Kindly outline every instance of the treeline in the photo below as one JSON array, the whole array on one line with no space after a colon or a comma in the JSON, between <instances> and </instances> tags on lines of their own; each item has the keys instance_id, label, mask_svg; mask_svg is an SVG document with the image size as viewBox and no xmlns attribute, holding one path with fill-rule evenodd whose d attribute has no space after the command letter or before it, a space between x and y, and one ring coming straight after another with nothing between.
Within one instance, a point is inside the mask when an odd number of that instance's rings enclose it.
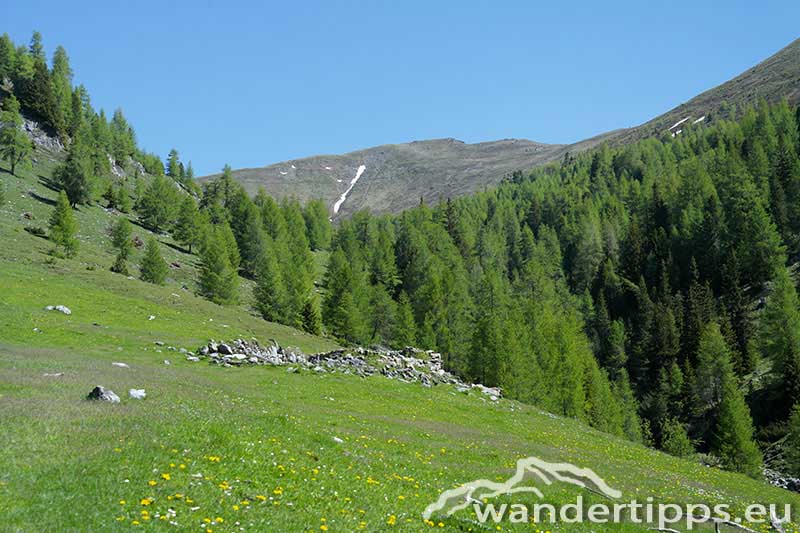
<instances>
[{"instance_id":1,"label":"treeline","mask_svg":"<svg viewBox=\"0 0 800 533\"><path fill-rule=\"evenodd\" d=\"M444 352L449 369L469 378L505 388L510 396L535 403L557 413L584 419L599 428L648 442L679 455L700 451L717 455L730 468L757 475L761 462L752 415L763 440L784 436L791 409L800 399L800 318L795 287L786 270L787 258L796 255L800 241L800 176L798 116L784 103L742 110L740 120L688 127L676 138L649 139L622 148L602 148L526 174L517 173L495 190L430 207L422 206L394 217L375 217L359 212L337 230L325 280L324 320L334 335L356 343L416 344ZM742 391L750 391L751 413Z\"/></svg>"}]
</instances>

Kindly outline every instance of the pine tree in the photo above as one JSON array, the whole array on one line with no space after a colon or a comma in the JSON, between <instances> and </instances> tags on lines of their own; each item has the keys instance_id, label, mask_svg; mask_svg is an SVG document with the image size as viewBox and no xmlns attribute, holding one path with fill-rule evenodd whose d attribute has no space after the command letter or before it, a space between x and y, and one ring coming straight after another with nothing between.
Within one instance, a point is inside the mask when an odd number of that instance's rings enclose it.
<instances>
[{"instance_id":1,"label":"pine tree","mask_svg":"<svg viewBox=\"0 0 800 533\"><path fill-rule=\"evenodd\" d=\"M392 344L399 348L416 345L416 325L410 300L405 292L401 292L398 298L396 317L392 334Z\"/></svg>"},{"instance_id":2,"label":"pine tree","mask_svg":"<svg viewBox=\"0 0 800 533\"><path fill-rule=\"evenodd\" d=\"M329 214L327 208L322 200L316 199L308 202L304 208L303 215L305 220L309 244L313 250L322 250L326 249L330 246L332 229L329 219Z\"/></svg>"},{"instance_id":3,"label":"pine tree","mask_svg":"<svg viewBox=\"0 0 800 533\"><path fill-rule=\"evenodd\" d=\"M142 199L138 203L137 211L146 226L156 232L162 231L173 223L180 201L180 196L175 186L174 182L162 176L156 176L147 188Z\"/></svg>"},{"instance_id":4,"label":"pine tree","mask_svg":"<svg viewBox=\"0 0 800 533\"><path fill-rule=\"evenodd\" d=\"M280 268L275 253L275 249L272 239L267 235L261 249L256 271L256 286L254 293L257 309L265 320L276 322L286 322L286 294Z\"/></svg>"},{"instance_id":5,"label":"pine tree","mask_svg":"<svg viewBox=\"0 0 800 533\"><path fill-rule=\"evenodd\" d=\"M717 325L712 322L703 329L698 345L696 380L695 391L701 403L695 407L695 414L708 422L709 431L702 436L710 446L711 451L720 458L725 468L755 477L759 475L762 461L761 453L753 439L754 432L751 415L735 375L728 347Z\"/></svg>"},{"instance_id":6,"label":"pine tree","mask_svg":"<svg viewBox=\"0 0 800 533\"><path fill-rule=\"evenodd\" d=\"M227 247L223 229L219 227L212 227L205 237L201 252L201 265L199 279L199 293L212 302L222 305L236 303L238 290L238 278L237 273L230 262L230 254Z\"/></svg>"},{"instance_id":7,"label":"pine tree","mask_svg":"<svg viewBox=\"0 0 800 533\"><path fill-rule=\"evenodd\" d=\"M312 294L307 300L303 308L303 314L302 327L304 331L313 335L320 335L322 330L322 322L321 311L319 301L316 295Z\"/></svg>"},{"instance_id":8,"label":"pine tree","mask_svg":"<svg viewBox=\"0 0 800 533\"><path fill-rule=\"evenodd\" d=\"M95 174L91 159L91 149L88 143L88 131L84 128L78 131L69 147L66 159L63 164L56 169L55 174L57 182L66 193L72 206L88 203L92 198L92 193L95 180Z\"/></svg>"},{"instance_id":9,"label":"pine tree","mask_svg":"<svg viewBox=\"0 0 800 533\"><path fill-rule=\"evenodd\" d=\"M193 197L186 195L181 203L173 232L173 237L181 244L188 247L189 253L192 253L192 247L200 243L202 236L201 214Z\"/></svg>"},{"instance_id":10,"label":"pine tree","mask_svg":"<svg viewBox=\"0 0 800 533\"><path fill-rule=\"evenodd\" d=\"M20 114L20 106L13 94L5 98L2 103L2 113L0 113L0 156L9 161L11 174L16 175L17 167L26 165L29 161L34 146L22 129L23 120Z\"/></svg>"},{"instance_id":11,"label":"pine tree","mask_svg":"<svg viewBox=\"0 0 800 533\"><path fill-rule=\"evenodd\" d=\"M180 164L179 155L177 150L173 148L170 150L167 161L166 171L166 175L176 180L180 180L183 176L181 170Z\"/></svg>"},{"instance_id":12,"label":"pine tree","mask_svg":"<svg viewBox=\"0 0 800 533\"><path fill-rule=\"evenodd\" d=\"M140 279L158 285L163 285L166 279L168 272L168 267L161 254L159 244L155 237L150 236L147 241L140 267Z\"/></svg>"},{"instance_id":13,"label":"pine tree","mask_svg":"<svg viewBox=\"0 0 800 533\"><path fill-rule=\"evenodd\" d=\"M118 251L115 262L110 269L114 272L119 273L124 275L128 275L127 260L132 250L132 240L131 242L132 226L126 217L120 217L116 223L112 226L111 231L112 244Z\"/></svg>"},{"instance_id":14,"label":"pine tree","mask_svg":"<svg viewBox=\"0 0 800 533\"><path fill-rule=\"evenodd\" d=\"M78 240L76 239L77 225L73 215L72 208L65 192L62 190L59 194L55 207L49 222L49 235L50 239L56 246L61 248L66 256L71 256L76 253L78 246Z\"/></svg>"},{"instance_id":15,"label":"pine tree","mask_svg":"<svg viewBox=\"0 0 800 533\"><path fill-rule=\"evenodd\" d=\"M790 409L800 401L800 301L791 279L785 269L781 269L777 275L760 321L760 344L762 354L772 362L774 387L778 394L776 410L782 417L787 416Z\"/></svg>"}]
</instances>

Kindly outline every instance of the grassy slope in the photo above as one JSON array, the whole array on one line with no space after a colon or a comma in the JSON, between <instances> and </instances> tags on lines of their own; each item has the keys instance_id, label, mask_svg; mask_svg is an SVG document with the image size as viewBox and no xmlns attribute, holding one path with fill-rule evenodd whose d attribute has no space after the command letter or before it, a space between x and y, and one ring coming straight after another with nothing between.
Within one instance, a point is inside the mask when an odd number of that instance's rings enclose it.
<instances>
[{"instance_id":1,"label":"grassy slope","mask_svg":"<svg viewBox=\"0 0 800 533\"><path fill-rule=\"evenodd\" d=\"M20 180L3 173L11 203L0 207L0 489L2 531L130 530L135 519L142 525L176 529L155 516L174 508L179 529L274 531L319 531L324 524L332 531L428 530L420 515L442 490L475 478L505 479L513 473L515 460L532 455L551 461L565 461L593 468L627 498L653 496L664 502L730 502L738 507L751 502L792 502L800 510L800 498L765 484L654 452L515 402L489 403L477 395L462 395L449 387L425 388L377 378L362 380L351 376L292 374L281 368L222 368L187 362L179 354L154 346L154 340L191 349L211 337L255 336L314 351L333 347L332 342L259 320L245 308L221 308L193 296L179 284L190 283L192 258L169 248L170 259L186 264L166 287L157 287L109 273L112 255L95 237L112 216L97 207L81 210L82 250L76 259L47 264L49 243L22 231L21 211L33 212L36 224L45 224L50 208L24 191L51 198L55 195L35 181L36 172ZM82 399L95 384L108 386L124 397L121 405L95 404ZM544 489L548 502L569 502L576 494L570 487L554 486ZM442 522L448 530L480 530L462 514ZM141 402L126 399L128 388L146 388L149 397ZM62 303L72 308L72 316L42 310L45 305ZM603 531L638 531L633 526L603 527ZM590 531L589 527L568 526L565 531ZM128 370L111 365L114 360L130 364ZM532 530L504 523L503 530ZM44 377L45 372L65 372L63 377Z\"/></svg>"}]
</instances>

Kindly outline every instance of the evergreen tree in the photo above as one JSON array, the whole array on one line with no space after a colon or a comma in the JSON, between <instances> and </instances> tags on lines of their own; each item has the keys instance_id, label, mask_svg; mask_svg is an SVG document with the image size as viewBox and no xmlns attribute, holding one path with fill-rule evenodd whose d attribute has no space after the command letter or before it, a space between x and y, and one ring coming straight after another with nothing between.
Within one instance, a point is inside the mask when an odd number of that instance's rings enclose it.
<instances>
[{"instance_id":1,"label":"evergreen tree","mask_svg":"<svg viewBox=\"0 0 800 533\"><path fill-rule=\"evenodd\" d=\"M184 197L179 209L173 233L174 238L183 245L188 247L189 253L192 253L192 247L201 243L203 231L200 212L195 201L190 195Z\"/></svg>"},{"instance_id":2,"label":"evergreen tree","mask_svg":"<svg viewBox=\"0 0 800 533\"><path fill-rule=\"evenodd\" d=\"M161 255L159 244L155 237L150 236L147 241L140 267L140 279L158 285L163 285L166 279L168 272L168 266Z\"/></svg>"},{"instance_id":3,"label":"evergreen tree","mask_svg":"<svg viewBox=\"0 0 800 533\"><path fill-rule=\"evenodd\" d=\"M777 396L775 410L781 417L788 416L789 410L800 401L800 301L791 279L785 269L781 269L777 275L760 321L760 344L762 354L772 362L773 376L773 386Z\"/></svg>"},{"instance_id":4,"label":"evergreen tree","mask_svg":"<svg viewBox=\"0 0 800 533\"><path fill-rule=\"evenodd\" d=\"M120 217L116 223L112 226L111 231L112 244L118 252L114 263L111 268L111 271L125 275L128 275L127 260L132 250L132 242L131 238L132 230L132 226L126 217Z\"/></svg>"},{"instance_id":5,"label":"evergreen tree","mask_svg":"<svg viewBox=\"0 0 800 533\"><path fill-rule=\"evenodd\" d=\"M329 219L329 214L327 208L322 200L316 199L308 202L305 207L303 213L306 225L307 237L309 244L313 250L322 250L326 249L330 246L332 229Z\"/></svg>"},{"instance_id":6,"label":"evergreen tree","mask_svg":"<svg viewBox=\"0 0 800 533\"><path fill-rule=\"evenodd\" d=\"M275 253L275 248L272 240L267 234L261 248L256 273L256 286L254 293L257 309L265 320L276 322L286 322L286 295L281 273Z\"/></svg>"},{"instance_id":7,"label":"evergreen tree","mask_svg":"<svg viewBox=\"0 0 800 533\"><path fill-rule=\"evenodd\" d=\"M76 253L78 246L78 240L76 239L77 229L77 224L74 217L70 203L64 190L62 190L59 194L55 207L49 222L49 236L51 241L55 244L57 249L61 248L66 256L71 256Z\"/></svg>"},{"instance_id":8,"label":"evergreen tree","mask_svg":"<svg viewBox=\"0 0 800 533\"><path fill-rule=\"evenodd\" d=\"M23 120L20 114L19 103L12 93L2 101L2 113L0 113L0 156L9 162L11 175L16 175L17 168L28 164L33 148L32 143L22 129Z\"/></svg>"},{"instance_id":9,"label":"evergreen tree","mask_svg":"<svg viewBox=\"0 0 800 533\"><path fill-rule=\"evenodd\" d=\"M303 308L303 315L302 326L303 330L313 335L320 335L322 330L322 319L319 301L315 294L312 294L307 300Z\"/></svg>"},{"instance_id":10,"label":"evergreen tree","mask_svg":"<svg viewBox=\"0 0 800 533\"><path fill-rule=\"evenodd\" d=\"M156 232L159 232L164 230L173 223L180 200L180 196L173 182L162 176L156 176L147 188L141 200L138 204L137 210L143 223L149 228Z\"/></svg>"},{"instance_id":11,"label":"evergreen tree","mask_svg":"<svg viewBox=\"0 0 800 533\"><path fill-rule=\"evenodd\" d=\"M396 316L394 324L394 329L391 337L393 345L400 348L408 346L414 346L416 343L416 325L410 300L405 292L401 292L398 298Z\"/></svg>"},{"instance_id":12,"label":"evergreen tree","mask_svg":"<svg viewBox=\"0 0 800 533\"><path fill-rule=\"evenodd\" d=\"M166 175L176 180L180 180L183 176L180 165L179 155L177 150L173 148L170 150L167 161Z\"/></svg>"},{"instance_id":13,"label":"evergreen tree","mask_svg":"<svg viewBox=\"0 0 800 533\"><path fill-rule=\"evenodd\" d=\"M72 206L88 203L92 198L92 193L95 180L94 169L91 160L91 150L87 138L88 132L84 129L77 132L68 150L66 160L55 171L56 180L67 195Z\"/></svg>"},{"instance_id":14,"label":"evergreen tree","mask_svg":"<svg viewBox=\"0 0 800 533\"><path fill-rule=\"evenodd\" d=\"M763 459L760 451L753 438L754 431L751 415L742 393L739 388L732 371L725 375L722 384L722 399L716 424L712 449L722 460L722 464L727 469L742 473L754 478L760 478Z\"/></svg>"},{"instance_id":15,"label":"evergreen tree","mask_svg":"<svg viewBox=\"0 0 800 533\"><path fill-rule=\"evenodd\" d=\"M236 303L238 291L238 278L236 270L230 263L230 255L226 241L225 232L222 227L217 226L209 230L204 240L201 252L201 264L199 280L199 293L212 302L222 305Z\"/></svg>"}]
</instances>

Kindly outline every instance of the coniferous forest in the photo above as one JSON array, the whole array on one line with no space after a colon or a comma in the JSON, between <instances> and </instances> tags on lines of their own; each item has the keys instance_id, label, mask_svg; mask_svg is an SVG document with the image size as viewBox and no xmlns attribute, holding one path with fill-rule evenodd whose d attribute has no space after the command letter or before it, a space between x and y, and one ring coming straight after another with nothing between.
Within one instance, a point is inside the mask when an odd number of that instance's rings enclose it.
<instances>
[{"instance_id":1,"label":"coniferous forest","mask_svg":"<svg viewBox=\"0 0 800 533\"><path fill-rule=\"evenodd\" d=\"M225 168L221 176L200 186L174 149L165 162L139 148L133 129L119 109L109 119L93 108L86 88L74 86L66 50L58 47L49 66L37 33L28 47L16 47L6 35L0 39L0 73L3 115L2 155L15 167L30 159L30 145L18 133L23 113L55 132L67 152L55 175L55 186L62 192L51 222L51 238L67 256L76 246L71 208L96 202L133 215L138 223L156 232L168 232L200 261L196 292L221 305L243 302L242 282L253 284L251 307L265 319L328 335L351 345L415 346L441 352L447 369L467 379L503 389L508 396L677 455L701 452L717 458L722 466L756 476L761 470L763 445L800 434L800 310L794 274L800 246L800 113L785 102L729 110L720 118L624 146L605 146L529 172L515 172L494 190L417 207L397 215L374 216L365 211L332 225L328 206L321 199L302 205L292 198L275 199L263 190L252 199ZM162 284L167 270L155 239L148 241L141 279ZM131 228L122 223L113 228L117 272L126 275ZM114 177L111 164L130 169L125 178ZM325 258L324 277L316 275L319 258Z\"/></svg>"}]
</instances>

